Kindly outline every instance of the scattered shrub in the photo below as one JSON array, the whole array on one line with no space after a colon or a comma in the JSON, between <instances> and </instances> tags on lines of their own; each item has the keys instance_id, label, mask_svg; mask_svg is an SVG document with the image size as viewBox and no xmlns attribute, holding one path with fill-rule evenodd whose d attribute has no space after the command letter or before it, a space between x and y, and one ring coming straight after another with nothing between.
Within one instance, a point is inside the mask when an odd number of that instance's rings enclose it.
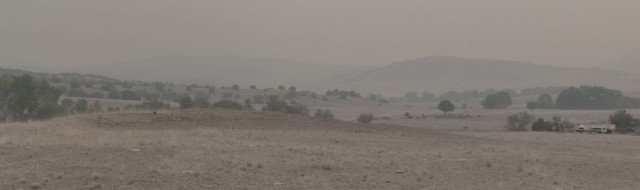
<instances>
[{"instance_id":1,"label":"scattered shrub","mask_svg":"<svg viewBox=\"0 0 640 190\"><path fill-rule=\"evenodd\" d=\"M238 102L230 100L221 100L217 102L216 101L213 105L213 108L232 109L239 110L243 109L242 105Z\"/></svg>"},{"instance_id":2,"label":"scattered shrub","mask_svg":"<svg viewBox=\"0 0 640 190\"><path fill-rule=\"evenodd\" d=\"M357 120L358 122L363 123L370 123L372 122L374 118L373 114L369 113L362 113L358 116Z\"/></svg>"},{"instance_id":3,"label":"scattered shrub","mask_svg":"<svg viewBox=\"0 0 640 190\"><path fill-rule=\"evenodd\" d=\"M525 131L527 130L526 126L533 121L534 117L526 112L521 112L514 115L508 117L506 121L506 125L505 128L510 131Z\"/></svg>"}]
</instances>

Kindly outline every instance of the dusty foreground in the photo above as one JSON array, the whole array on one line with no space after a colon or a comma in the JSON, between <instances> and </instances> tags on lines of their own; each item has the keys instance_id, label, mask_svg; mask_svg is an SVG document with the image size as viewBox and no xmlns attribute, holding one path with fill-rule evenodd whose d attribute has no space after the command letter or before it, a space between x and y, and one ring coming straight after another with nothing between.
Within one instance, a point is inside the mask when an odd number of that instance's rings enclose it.
<instances>
[{"instance_id":1,"label":"dusty foreground","mask_svg":"<svg viewBox=\"0 0 640 190\"><path fill-rule=\"evenodd\" d=\"M640 136L532 133L476 132L453 134L425 129L385 125L364 125L333 120L329 121L275 113L197 110L153 114L140 112L79 116L26 124L7 124L0 126L0 189L245 189L526 189L640 189Z\"/></svg>"}]
</instances>

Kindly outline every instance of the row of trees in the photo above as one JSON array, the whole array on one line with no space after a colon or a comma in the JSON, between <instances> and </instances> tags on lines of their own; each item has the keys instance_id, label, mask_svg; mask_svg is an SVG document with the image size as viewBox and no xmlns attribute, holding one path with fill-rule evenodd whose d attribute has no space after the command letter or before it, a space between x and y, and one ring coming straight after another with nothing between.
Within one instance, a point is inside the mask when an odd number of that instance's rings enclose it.
<instances>
[{"instance_id":1,"label":"row of trees","mask_svg":"<svg viewBox=\"0 0 640 190\"><path fill-rule=\"evenodd\" d=\"M536 121L534 116L526 112L521 112L507 117L506 122L505 128L510 131L527 131L530 123L530 130L533 131L566 132L572 131L576 125L569 121L564 119L559 116L553 116L551 120L547 121L543 118L538 118ZM640 120L635 118L625 110L618 110L608 117L608 122L615 125L618 132L626 132L633 131L640 126Z\"/></svg>"}]
</instances>

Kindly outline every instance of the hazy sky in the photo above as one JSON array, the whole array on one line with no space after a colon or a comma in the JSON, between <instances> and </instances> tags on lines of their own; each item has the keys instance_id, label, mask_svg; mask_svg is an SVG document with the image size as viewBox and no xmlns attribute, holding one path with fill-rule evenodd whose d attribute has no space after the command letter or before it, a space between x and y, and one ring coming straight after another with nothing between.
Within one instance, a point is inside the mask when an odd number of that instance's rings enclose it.
<instances>
[{"instance_id":1,"label":"hazy sky","mask_svg":"<svg viewBox=\"0 0 640 190\"><path fill-rule=\"evenodd\" d=\"M0 0L0 65L24 64L59 65L97 64L170 54L181 55L278 57L330 64L367 64L378 65L430 55L447 55L467 57L506 59L565 66L592 66L604 63L640 47L640 0L411 0L228 0L224 1L208 0L53 0L49 1L27 0Z\"/></svg>"}]
</instances>

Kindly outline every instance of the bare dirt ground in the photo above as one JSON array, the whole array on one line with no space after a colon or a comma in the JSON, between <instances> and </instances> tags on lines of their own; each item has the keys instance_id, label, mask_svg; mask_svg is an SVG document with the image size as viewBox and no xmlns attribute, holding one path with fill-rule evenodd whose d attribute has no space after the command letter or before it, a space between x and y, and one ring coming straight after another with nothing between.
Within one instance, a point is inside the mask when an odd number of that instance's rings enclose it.
<instances>
[{"instance_id":1,"label":"bare dirt ground","mask_svg":"<svg viewBox=\"0 0 640 190\"><path fill-rule=\"evenodd\" d=\"M0 189L317 189L640 189L640 137L628 135L590 135L580 134L518 133L483 131L446 132L419 127L406 127L382 124L360 124L335 120L324 120L276 113L211 110L180 110L153 114L148 111L76 116L45 122L0 125Z\"/></svg>"}]
</instances>

